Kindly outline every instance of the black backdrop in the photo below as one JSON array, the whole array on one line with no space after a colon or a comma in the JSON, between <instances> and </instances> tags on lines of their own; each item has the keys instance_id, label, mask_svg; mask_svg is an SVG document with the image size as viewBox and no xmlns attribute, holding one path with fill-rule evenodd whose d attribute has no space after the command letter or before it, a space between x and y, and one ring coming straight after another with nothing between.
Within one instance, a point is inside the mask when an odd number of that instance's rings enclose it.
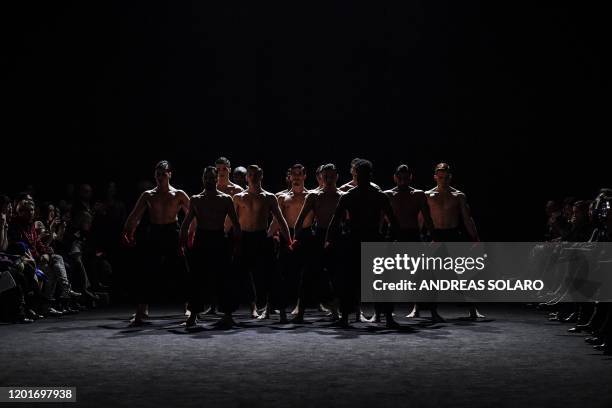
<instances>
[{"instance_id":1,"label":"black backdrop","mask_svg":"<svg viewBox=\"0 0 612 408\"><path fill-rule=\"evenodd\" d=\"M605 13L591 5L559 2L469 1L339 2L164 2L2 2L0 15L2 34L2 171L0 191L15 192L32 183L41 196L52 197L64 183L117 181L127 198L138 180L151 176L153 163L165 157L175 165L175 184L195 194L202 168L223 153L235 164L261 163L265 171L265 183L271 191L281 189L284 169L296 161L312 167L331 160L342 167L342 181L347 181L349 161L355 155L373 160L377 183L390 187L392 169L402 161L416 167L416 186L430 187L433 164L444 159L455 167L455 185L465 190L485 240L533 240L541 238L544 200L569 195L590 199L599 187L611 185L607 147L610 83L609 26L605 26Z\"/></svg>"}]
</instances>

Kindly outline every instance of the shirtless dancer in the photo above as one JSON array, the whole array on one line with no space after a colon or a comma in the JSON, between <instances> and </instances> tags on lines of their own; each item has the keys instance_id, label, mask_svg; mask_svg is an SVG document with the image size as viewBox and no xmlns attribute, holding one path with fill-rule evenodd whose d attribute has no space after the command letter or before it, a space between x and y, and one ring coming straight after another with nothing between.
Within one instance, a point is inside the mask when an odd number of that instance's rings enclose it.
<instances>
[{"instance_id":1,"label":"shirtless dancer","mask_svg":"<svg viewBox=\"0 0 612 408\"><path fill-rule=\"evenodd\" d=\"M287 322L284 302L281 277L274 266L274 256L272 239L267 236L269 215L273 215L278 220L281 234L288 244L291 240L287 223L280 209L275 195L263 189L261 183L263 176L263 171L258 165L249 165L247 171L248 189L237 194L233 198L241 230L241 264L244 271L252 273L257 289L256 295L266 300L266 308L264 312L259 318L264 319L269 318L271 309L279 309L281 322Z\"/></svg>"},{"instance_id":2,"label":"shirtless dancer","mask_svg":"<svg viewBox=\"0 0 612 408\"><path fill-rule=\"evenodd\" d=\"M309 230L303 230L303 232L299 237L294 234L293 228L301 210L304 204L305 198L309 191L305 189L304 185L306 177L306 170L304 166L300 164L296 164L289 168L289 174L290 190L277 193L277 198L279 203L279 207L287 222L292 237L299 240L299 248L294 246L290 249L286 242L281 241L281 245L279 249L279 265L286 283L286 287L290 288L290 294L286 300L290 302L294 302L299 303L299 290L301 277L306 260L310 254L313 244L313 239L312 234L308 234ZM279 224L275 218L270 226L269 235L274 235L278 230ZM311 227L313 217L309 216L304 222L306 228ZM298 306L292 314L296 314Z\"/></svg>"},{"instance_id":3,"label":"shirtless dancer","mask_svg":"<svg viewBox=\"0 0 612 408\"><path fill-rule=\"evenodd\" d=\"M233 197L236 194L244 190L244 188L230 180L231 168L231 164L229 160L225 157L219 157L215 162L215 166L217 173L217 180L216 189L220 191Z\"/></svg>"},{"instance_id":4,"label":"shirtless dancer","mask_svg":"<svg viewBox=\"0 0 612 408\"><path fill-rule=\"evenodd\" d=\"M237 167L233 170L232 179L233 182L243 188L243 189L247 187L246 176L247 171L245 167L240 166L238 167Z\"/></svg>"},{"instance_id":5,"label":"shirtless dancer","mask_svg":"<svg viewBox=\"0 0 612 408\"><path fill-rule=\"evenodd\" d=\"M340 198L328 229L326 246L331 247L337 242L339 222L347 217L350 225L348 258L345 260L346 266L343 270L344 276L341 282L340 298L342 317L337 323L340 327L349 327L348 321L349 313L355 309L359 302L360 264L361 242L374 242L383 240L380 231L380 221L382 216L386 216L389 221L392 238L397 228L397 222L388 197L380 190L371 185L372 166L371 162L361 159L353 165L356 178L357 185ZM387 327L395 328L400 325L393 319L393 304L389 303L384 309Z\"/></svg>"},{"instance_id":6,"label":"shirtless dancer","mask_svg":"<svg viewBox=\"0 0 612 408\"><path fill-rule=\"evenodd\" d=\"M232 182L230 179L230 174L232 174L231 163L229 159L222 156L215 161L215 166L217 170L218 179L216 188L220 191L233 197L236 194L245 190L239 183ZM258 317L255 301L254 285L253 282L243 283L247 287L246 292L248 293L247 297L251 307L251 316L255 318ZM233 231L231 221L228 216L225 220L224 227L225 232L229 239L230 248L238 242L232 238ZM246 169L243 167L239 167L234 170L234 176L241 173L240 169L244 169L244 180L246 183ZM204 313L214 315L215 315L215 305L211 305L209 310ZM231 268L237 269L233 259L232 260ZM233 249L230 253L234 253Z\"/></svg>"},{"instance_id":7,"label":"shirtless dancer","mask_svg":"<svg viewBox=\"0 0 612 408\"><path fill-rule=\"evenodd\" d=\"M425 193L421 190L416 189L411 186L413 175L412 171L407 165L403 164L397 167L394 176L395 187L389 190L385 191L390 200L393 211L398 221L399 227L396 237L397 241L402 242L420 242L420 219L429 232L433 230L433 225ZM418 317L418 309L415 304L414 310L406 317ZM380 321L380 312L377 311L375 321Z\"/></svg>"},{"instance_id":8,"label":"shirtless dancer","mask_svg":"<svg viewBox=\"0 0 612 408\"><path fill-rule=\"evenodd\" d=\"M346 192L358 185L357 184L357 177L355 169L356 164L363 160L359 158L354 158L351 162L350 172L352 177L351 181L348 182L339 187L339 191ZM361 310L357 311L356 322L369 322L373 320L366 318ZM380 190L380 188L376 183L370 182L371 186ZM375 319L375 315L374 317L371 319Z\"/></svg>"},{"instance_id":9,"label":"shirtless dancer","mask_svg":"<svg viewBox=\"0 0 612 408\"><path fill-rule=\"evenodd\" d=\"M140 274L139 289L136 295L137 307L136 312L130 322L132 326L142 325L148 314L148 303L154 288L159 285L158 280L162 279L162 272L171 273L178 264L179 258L177 217L180 210L187 212L189 207L189 198L186 193L173 187L169 184L172 174L170 164L165 160L159 162L155 167L156 188L143 192L125 223L123 234L124 241L128 244L134 244L134 232L147 209L150 222L140 243L143 255L142 264L138 271Z\"/></svg>"},{"instance_id":10,"label":"shirtless dancer","mask_svg":"<svg viewBox=\"0 0 612 408\"><path fill-rule=\"evenodd\" d=\"M434 180L437 186L425 192L433 223L432 237L435 242L464 242L470 240L475 242L479 242L479 236L464 193L450 186L452 176L450 168L447 163L440 163L435 167L434 174ZM486 317L479 313L475 305L471 305L469 317L474 319ZM437 321L442 319L438 314L435 306L432 306L432 318ZM462 222L469 237L465 237L461 227Z\"/></svg>"},{"instance_id":11,"label":"shirtless dancer","mask_svg":"<svg viewBox=\"0 0 612 408\"><path fill-rule=\"evenodd\" d=\"M225 232L224 225L227 217L232 224L234 237L239 237L240 229L236 213L231 196L217 189L218 181L216 167L209 166L204 170L203 177L204 190L200 193L191 197L189 210L183 222L180 232L180 245L183 250L187 245L189 227L194 219L198 222L190 262L190 285L189 304L191 312L186 322L186 327L194 327L197 323L197 316L203 309L204 304L203 300L210 304L216 299L220 310L225 316L215 324L221 327L230 328L235 324L231 314L236 310L237 306L232 296L232 281L231 256L229 240Z\"/></svg>"},{"instance_id":12,"label":"shirtless dancer","mask_svg":"<svg viewBox=\"0 0 612 408\"><path fill-rule=\"evenodd\" d=\"M331 265L324 263L324 248L326 233L341 196L345 194L337 188L338 173L335 164L327 164L320 167L318 178L321 187L313 190L307 195L295 225L295 237L302 236L304 228L309 228L313 221L316 225L314 238L315 244L307 261L311 267L304 269L309 275L303 275L300 285L300 299L303 299L304 289L309 284L318 280L323 284L315 289L319 291L326 285L329 293L318 293L319 301L325 300L332 301L333 293L329 272ZM298 310L294 321L299 322L303 321L306 303L298 302ZM338 318L338 310L332 310L332 317ZM325 295L329 299L324 299ZM311 221L307 222L310 217Z\"/></svg>"},{"instance_id":13,"label":"shirtless dancer","mask_svg":"<svg viewBox=\"0 0 612 408\"><path fill-rule=\"evenodd\" d=\"M346 192L357 185L357 177L356 173L355 168L356 163L358 163L364 159L356 158L354 158L351 162L351 166L350 170L352 178L351 181L348 182L339 187L339 191ZM374 187L378 189L380 189L380 187L371 181L370 184Z\"/></svg>"}]
</instances>

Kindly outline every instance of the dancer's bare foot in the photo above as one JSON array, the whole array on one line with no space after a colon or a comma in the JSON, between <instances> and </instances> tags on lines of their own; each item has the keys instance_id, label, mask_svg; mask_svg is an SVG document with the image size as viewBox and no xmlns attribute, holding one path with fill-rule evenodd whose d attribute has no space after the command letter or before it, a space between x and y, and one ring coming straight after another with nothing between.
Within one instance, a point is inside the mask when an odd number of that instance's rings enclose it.
<instances>
[{"instance_id":1,"label":"dancer's bare foot","mask_svg":"<svg viewBox=\"0 0 612 408\"><path fill-rule=\"evenodd\" d=\"M271 318L270 317L270 313L268 312L268 308L265 308L262 312L262 313L258 315L257 319L259 320L263 320ZM257 313L256 311L255 313Z\"/></svg>"},{"instance_id":2,"label":"dancer's bare foot","mask_svg":"<svg viewBox=\"0 0 612 408\"><path fill-rule=\"evenodd\" d=\"M318 309L319 312L326 313L330 313L331 311L331 309L329 309L322 303L320 303Z\"/></svg>"},{"instance_id":3,"label":"dancer's bare foot","mask_svg":"<svg viewBox=\"0 0 612 408\"><path fill-rule=\"evenodd\" d=\"M331 321L335 321L340 319L340 315L338 311L337 310L333 310L327 314L326 317L329 317L333 320Z\"/></svg>"},{"instance_id":4,"label":"dancer's bare foot","mask_svg":"<svg viewBox=\"0 0 612 408\"><path fill-rule=\"evenodd\" d=\"M130 320L128 326L131 327L137 327L145 325L147 323L142 315L135 314Z\"/></svg>"},{"instance_id":5,"label":"dancer's bare foot","mask_svg":"<svg viewBox=\"0 0 612 408\"><path fill-rule=\"evenodd\" d=\"M368 323L374 322L375 316L370 317L372 318L367 318L362 311L360 311L356 314L356 318L355 322Z\"/></svg>"},{"instance_id":6,"label":"dancer's bare foot","mask_svg":"<svg viewBox=\"0 0 612 408\"><path fill-rule=\"evenodd\" d=\"M187 319L186 318L185 327L187 328L191 328L197 326L197 314L195 313L191 313Z\"/></svg>"},{"instance_id":7,"label":"dancer's bare foot","mask_svg":"<svg viewBox=\"0 0 612 408\"><path fill-rule=\"evenodd\" d=\"M295 307L291 312L291 315L298 315L300 311L299 309L300 309L299 305L299 301L298 299L298 303Z\"/></svg>"},{"instance_id":8,"label":"dancer's bare foot","mask_svg":"<svg viewBox=\"0 0 612 408\"><path fill-rule=\"evenodd\" d=\"M211 305L207 310L202 313L205 315L209 315L216 316L217 314L216 310L214 305Z\"/></svg>"},{"instance_id":9,"label":"dancer's bare foot","mask_svg":"<svg viewBox=\"0 0 612 408\"><path fill-rule=\"evenodd\" d=\"M256 304L255 306L254 303L251 307L251 318L256 319L258 319L260 315L259 314L257 310Z\"/></svg>"},{"instance_id":10,"label":"dancer's bare foot","mask_svg":"<svg viewBox=\"0 0 612 408\"><path fill-rule=\"evenodd\" d=\"M406 318L420 318L420 311L418 305L415 304L411 312L407 315L406 314Z\"/></svg>"},{"instance_id":11,"label":"dancer's bare foot","mask_svg":"<svg viewBox=\"0 0 612 408\"><path fill-rule=\"evenodd\" d=\"M471 319L485 318L486 316L482 314L478 311L476 307L472 307L470 310L469 317Z\"/></svg>"},{"instance_id":12,"label":"dancer's bare foot","mask_svg":"<svg viewBox=\"0 0 612 408\"><path fill-rule=\"evenodd\" d=\"M149 319L149 314L148 305L146 304L138 304L136 310L136 311L132 316L130 320L130 326L141 325L145 323L145 319Z\"/></svg>"}]
</instances>

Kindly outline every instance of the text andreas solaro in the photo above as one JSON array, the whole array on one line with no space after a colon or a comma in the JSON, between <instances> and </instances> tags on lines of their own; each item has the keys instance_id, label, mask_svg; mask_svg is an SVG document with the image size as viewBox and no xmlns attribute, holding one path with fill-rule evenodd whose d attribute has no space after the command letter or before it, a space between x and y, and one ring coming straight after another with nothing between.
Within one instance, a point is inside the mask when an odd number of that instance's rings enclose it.
<instances>
[{"instance_id":1,"label":"text andreas solaro","mask_svg":"<svg viewBox=\"0 0 612 408\"><path fill-rule=\"evenodd\" d=\"M363 242L361 249L361 300L365 302L532 302L549 298L554 292L563 302L610 301L612 296L612 246L608 243L567 243L505 242L456 243Z\"/></svg>"}]
</instances>

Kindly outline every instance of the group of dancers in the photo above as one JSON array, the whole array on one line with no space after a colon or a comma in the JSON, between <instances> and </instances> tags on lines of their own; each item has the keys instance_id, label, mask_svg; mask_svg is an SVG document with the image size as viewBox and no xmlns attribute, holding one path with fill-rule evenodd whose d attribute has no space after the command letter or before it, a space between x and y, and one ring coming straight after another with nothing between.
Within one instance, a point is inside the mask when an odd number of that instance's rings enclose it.
<instances>
[{"instance_id":1,"label":"group of dancers","mask_svg":"<svg viewBox=\"0 0 612 408\"><path fill-rule=\"evenodd\" d=\"M296 163L287 172L288 189L274 194L263 189L263 169L255 164L246 168L246 186L230 181L231 163L223 156L202 171L203 191L191 197L171 185L172 168L168 161L161 161L155 167L156 188L143 192L125 223L123 238L126 243L140 248L142 256L134 299L137 306L129 325L138 326L146 323L149 303L161 270L170 273L182 261L188 268L186 327L191 328L198 325L198 314L212 304L223 316L215 325L228 328L234 325L233 315L241 299L239 293L245 286L253 318L266 319L277 310L280 322L288 322L286 307L296 305L290 322L303 323L306 306L314 304L327 308L336 326L349 327L349 315L356 313L357 321L365 319L359 308L360 258L360 242L394 241L411 242L421 241L425 235L438 242L479 241L479 236L464 193L451 186L452 174L448 163L436 164L433 177L436 186L426 191L412 187L413 172L406 164L398 165L394 174L395 188L385 191L372 182L373 167L370 161L357 158L351 162L351 181L338 187L338 170L334 164L321 165L316 172L317 188L305 189L306 168ZM376 314L371 320L385 323L388 328L397 328L392 303L375 304ZM443 321L434 303L430 305L432 320ZM135 232L145 214L148 218L136 243ZM483 317L472 304L470 318ZM419 316L419 305L415 305L409 316ZM180 211L185 213L182 224L178 225Z\"/></svg>"}]
</instances>

